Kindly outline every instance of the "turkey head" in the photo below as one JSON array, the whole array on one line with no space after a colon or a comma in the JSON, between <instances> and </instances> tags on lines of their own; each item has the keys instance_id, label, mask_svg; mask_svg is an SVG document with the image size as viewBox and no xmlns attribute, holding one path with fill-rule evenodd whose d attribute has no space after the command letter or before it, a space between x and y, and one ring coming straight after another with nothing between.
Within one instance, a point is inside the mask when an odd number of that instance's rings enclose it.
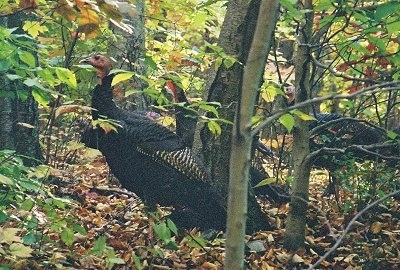
<instances>
[{"instance_id":1,"label":"turkey head","mask_svg":"<svg viewBox=\"0 0 400 270\"><path fill-rule=\"evenodd\" d=\"M89 57L82 60L81 59L81 63L84 63L92 65L93 67L97 69L97 73L99 78L100 78L100 82L104 77L108 75L112 67L111 62L111 61L108 57L101 55L96 55Z\"/></svg>"}]
</instances>

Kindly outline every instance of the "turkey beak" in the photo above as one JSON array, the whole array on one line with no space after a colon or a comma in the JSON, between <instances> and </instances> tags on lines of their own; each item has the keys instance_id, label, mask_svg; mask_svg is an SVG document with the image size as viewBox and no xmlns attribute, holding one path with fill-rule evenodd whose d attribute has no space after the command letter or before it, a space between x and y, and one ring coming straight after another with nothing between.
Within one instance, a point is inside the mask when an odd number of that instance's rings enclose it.
<instances>
[{"instance_id":1,"label":"turkey beak","mask_svg":"<svg viewBox=\"0 0 400 270\"><path fill-rule=\"evenodd\" d=\"M86 58L79 61L81 62L78 63L91 64L91 57Z\"/></svg>"}]
</instances>

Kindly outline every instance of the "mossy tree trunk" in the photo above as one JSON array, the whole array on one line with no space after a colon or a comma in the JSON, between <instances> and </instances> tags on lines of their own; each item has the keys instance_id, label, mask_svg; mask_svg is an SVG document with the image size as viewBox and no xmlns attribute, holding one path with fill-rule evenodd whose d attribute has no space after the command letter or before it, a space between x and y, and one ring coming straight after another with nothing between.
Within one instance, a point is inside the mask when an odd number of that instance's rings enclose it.
<instances>
[{"instance_id":1,"label":"mossy tree trunk","mask_svg":"<svg viewBox=\"0 0 400 270\"><path fill-rule=\"evenodd\" d=\"M18 82L5 81L2 77L2 88L3 94L0 100L0 149L8 149L15 150L17 154L24 156L24 163L29 166L34 165L42 161L42 156L39 141L39 130L38 126L39 118L38 105L31 94L30 89L26 89L27 95L26 99L22 100L18 98L17 91L28 87ZM1 21L2 25L10 28L19 27L18 31L23 32L22 28L21 28L23 20L28 16L21 12L20 12Z\"/></svg>"},{"instance_id":2,"label":"mossy tree trunk","mask_svg":"<svg viewBox=\"0 0 400 270\"><path fill-rule=\"evenodd\" d=\"M207 90L207 101L213 101L220 102L222 106L219 111L219 117L233 122L242 84L243 64L247 59L253 37L258 15L260 4L260 0L229 1L225 19L221 29L221 33L217 44L222 48L227 55L237 60L232 66L227 67L222 64L216 71L213 67L210 71ZM195 152L203 157L204 162L217 186L223 194L228 194L229 172L229 162L231 153L232 125L221 123L222 135L216 138L208 129L206 126L201 127L200 136L201 139L194 142L194 148ZM267 224L259 205L254 197L250 197L248 208L248 214L249 218L253 223L248 225L248 231L252 231L264 229Z\"/></svg>"},{"instance_id":3,"label":"mossy tree trunk","mask_svg":"<svg viewBox=\"0 0 400 270\"><path fill-rule=\"evenodd\" d=\"M296 118L295 126L293 132L293 139L294 181L292 191L292 196L286 229L286 233L284 243L284 247L290 250L295 250L304 247L305 236L306 218L308 206L308 196L310 168L306 158L309 153L309 132L308 123L300 119ZM311 10L305 14L304 22L300 27L298 31L298 48L295 61L295 80L296 92L295 97L296 103L302 102L308 99L310 91L310 72L311 52L311 45L313 18L313 8L311 0L304 0L304 10ZM309 114L309 107L305 107L302 112Z\"/></svg>"}]
</instances>

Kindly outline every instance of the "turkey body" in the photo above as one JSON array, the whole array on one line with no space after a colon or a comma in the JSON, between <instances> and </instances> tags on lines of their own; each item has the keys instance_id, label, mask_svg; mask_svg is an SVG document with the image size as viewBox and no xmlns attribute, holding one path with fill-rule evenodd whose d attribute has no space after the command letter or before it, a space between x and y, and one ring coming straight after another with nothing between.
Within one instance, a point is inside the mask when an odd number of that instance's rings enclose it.
<instances>
[{"instance_id":1,"label":"turkey body","mask_svg":"<svg viewBox=\"0 0 400 270\"><path fill-rule=\"evenodd\" d=\"M385 130L362 121L353 118L349 118L336 114L315 114L316 121L310 123L310 152L321 150L319 154L312 160L312 164L318 167L322 167L330 170L334 170L340 167L340 162L350 157L353 157L359 160L374 160L378 158L382 159L383 155L389 158L392 156L399 156L399 150L396 143L388 143L387 134ZM335 151L335 149L342 152Z\"/></svg>"},{"instance_id":2,"label":"turkey body","mask_svg":"<svg viewBox=\"0 0 400 270\"><path fill-rule=\"evenodd\" d=\"M87 146L99 149L105 157L112 173L117 177L123 187L137 194L151 207L157 204L164 206L174 206L175 218L184 218L176 223L188 227L195 227L219 229L225 230L226 214L225 199L211 183L205 169L177 135L165 127L149 120L141 114L126 111L114 105L111 84L114 75L106 75L101 78L101 82L95 87L92 97L92 106L94 110L91 117L95 120L102 116L118 122L117 130L106 133L102 128L90 128L82 135L82 140Z\"/></svg>"},{"instance_id":3,"label":"turkey body","mask_svg":"<svg viewBox=\"0 0 400 270\"><path fill-rule=\"evenodd\" d=\"M98 139L98 148L106 158L108 164L112 172L119 181L123 187L133 192L143 199L151 209L156 203L162 206L174 206L176 212L187 211L196 216L195 223L184 220L177 222L180 226L223 229L225 225L226 211L221 197L207 181L206 175L197 164L188 165L179 170L169 162L175 162L177 167L186 160L192 160L189 162L195 162L187 148L171 150L158 150L153 152L153 148L160 144L150 141L144 142L139 139L143 131L137 132L136 128L123 124L122 128L118 129L118 133L114 132L100 135Z\"/></svg>"},{"instance_id":4,"label":"turkey body","mask_svg":"<svg viewBox=\"0 0 400 270\"><path fill-rule=\"evenodd\" d=\"M167 78L166 85L172 93L175 104L174 109L175 113L176 125L176 133L182 140L185 145L192 148L193 144L198 117L197 112L190 108L189 109L190 103L183 89L171 80Z\"/></svg>"}]
</instances>

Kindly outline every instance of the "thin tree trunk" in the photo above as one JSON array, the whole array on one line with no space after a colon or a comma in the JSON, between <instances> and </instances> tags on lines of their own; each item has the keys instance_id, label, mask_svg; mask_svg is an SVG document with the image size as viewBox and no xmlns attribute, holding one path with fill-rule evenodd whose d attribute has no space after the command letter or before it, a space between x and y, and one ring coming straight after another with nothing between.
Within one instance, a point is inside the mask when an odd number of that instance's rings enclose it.
<instances>
[{"instance_id":1,"label":"thin tree trunk","mask_svg":"<svg viewBox=\"0 0 400 270\"><path fill-rule=\"evenodd\" d=\"M253 115L257 96L257 92L261 83L268 53L270 48L272 33L275 26L275 15L277 12L278 0L263 0L261 3L255 32L247 61L244 67L242 87L233 129L232 144L232 149L230 163L230 180L229 187L228 208L226 254L225 269L244 269L244 240L247 216L249 171L251 164L251 158L253 137L251 131L251 119Z\"/></svg>"},{"instance_id":2,"label":"thin tree trunk","mask_svg":"<svg viewBox=\"0 0 400 270\"><path fill-rule=\"evenodd\" d=\"M222 64L217 70L211 69L207 88L208 94L207 101L215 101L220 102L222 106L219 111L219 117L233 122L242 82L243 64L247 59L253 37L260 4L260 0L242 1L235 1L231 0L228 4L226 15L221 31L218 43L227 55L234 58L238 61L228 68ZM203 157L204 162L210 173L210 175L215 182L216 186L220 190L222 194L228 194L229 172L229 162L231 150L232 126L228 124L221 124L222 135L216 138L208 129L207 126L203 126L200 133L201 141L200 144L198 135L194 145L194 150L198 155ZM249 219L248 228L248 232L266 229L267 224L264 216L254 196L250 196L248 203L248 215Z\"/></svg>"},{"instance_id":3,"label":"thin tree trunk","mask_svg":"<svg viewBox=\"0 0 400 270\"><path fill-rule=\"evenodd\" d=\"M294 168L294 181L292 191L292 198L288 218L284 243L284 247L290 250L295 250L304 247L305 236L306 218L308 206L308 195L309 183L310 167L308 163L306 157L309 153L309 132L308 123L297 118L293 132L293 146ZM308 99L310 91L310 76L311 48L310 44L312 36L313 12L307 12L305 15L305 23L300 27L298 35L298 49L295 61L295 68L296 94L295 96L296 102L302 102ZM304 10L313 10L312 0L304 0ZM309 114L309 107L304 107L303 112Z\"/></svg>"}]
</instances>

